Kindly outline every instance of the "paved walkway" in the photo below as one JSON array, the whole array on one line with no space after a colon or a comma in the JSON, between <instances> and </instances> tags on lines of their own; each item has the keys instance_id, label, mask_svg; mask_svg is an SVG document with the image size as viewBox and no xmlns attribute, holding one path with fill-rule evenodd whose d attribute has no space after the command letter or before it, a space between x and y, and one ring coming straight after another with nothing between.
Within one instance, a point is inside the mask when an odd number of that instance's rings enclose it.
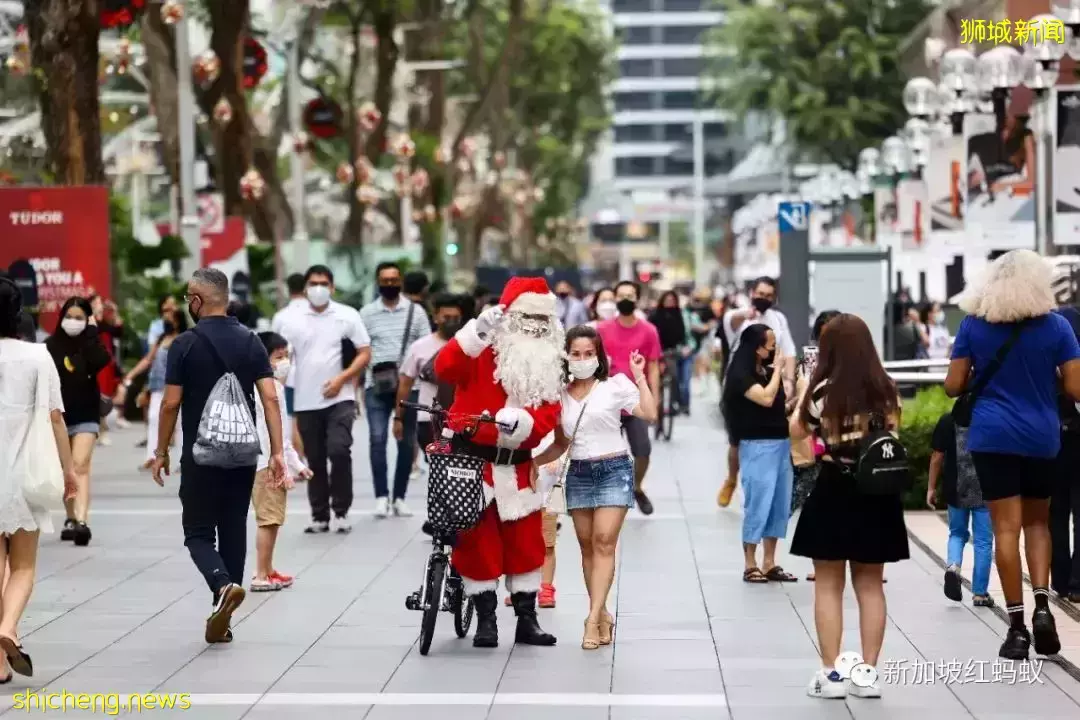
<instances>
[{"instance_id":1,"label":"paved walkway","mask_svg":"<svg viewBox=\"0 0 1080 720\"><path fill-rule=\"evenodd\" d=\"M175 477L163 491L137 471L136 431L116 432L113 447L99 450L95 470L94 541L89 548L73 548L49 536L42 543L39 582L21 630L37 671L32 684L19 677L0 694L0 711L28 687L54 691L116 693L159 692L191 693L199 720L264 720L309 717L313 708L321 720L437 717L452 720L636 720L730 718L737 720L934 720L1080 717L1080 684L1052 663L1016 671L1014 679L993 663L1004 625L995 614L947 602L941 595L939 565L913 545L914 560L887 568L890 617L881 669L900 668L881 700L819 701L806 697L804 687L817 665L810 584L752 586L740 582L739 511L714 507L715 491L724 466L726 441L703 406L695 418L679 421L672 444L657 446L648 486L658 510L650 519L633 513L624 532L613 608L618 616L615 645L592 653L578 649L586 609L576 546L567 522L559 538L559 608L542 612L542 623L561 639L556 648L515 648L506 642L495 651L480 651L454 637L449 616L442 616L429 657L421 657L415 647L420 614L405 610L404 596L419 585L427 548L418 518L377 520L363 514L351 535L308 537L300 533L307 506L303 492L295 493L279 548L279 567L299 576L295 588L275 594L251 595L241 609L234 645L207 647L201 638L209 597L182 545ZM361 511L371 503L364 441L357 444L357 490ZM845 612L846 648L858 650L855 600L849 596ZM810 568L805 560L784 557L786 568L801 576ZM512 613L501 608L502 637L512 637ZM924 677L927 662L940 663L946 677ZM416 488L414 505L422 510L422 486Z\"/></svg>"}]
</instances>

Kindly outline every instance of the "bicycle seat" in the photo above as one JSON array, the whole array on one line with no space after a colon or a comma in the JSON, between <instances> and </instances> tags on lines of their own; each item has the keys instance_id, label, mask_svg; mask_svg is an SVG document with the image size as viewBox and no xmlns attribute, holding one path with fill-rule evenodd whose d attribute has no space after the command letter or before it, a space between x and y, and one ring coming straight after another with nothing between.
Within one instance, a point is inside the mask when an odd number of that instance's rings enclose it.
<instances>
[{"instance_id":1,"label":"bicycle seat","mask_svg":"<svg viewBox=\"0 0 1080 720\"><path fill-rule=\"evenodd\" d=\"M456 546L457 538L457 533L439 530L429 521L425 521L422 526L422 532L445 545L452 547Z\"/></svg>"}]
</instances>

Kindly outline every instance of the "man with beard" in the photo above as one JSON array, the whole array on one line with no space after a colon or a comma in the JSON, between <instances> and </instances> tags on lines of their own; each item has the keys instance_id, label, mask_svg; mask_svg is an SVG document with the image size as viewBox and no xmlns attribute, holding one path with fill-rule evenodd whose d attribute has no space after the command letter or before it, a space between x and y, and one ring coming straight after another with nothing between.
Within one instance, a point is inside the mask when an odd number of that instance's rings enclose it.
<instances>
[{"instance_id":1,"label":"man with beard","mask_svg":"<svg viewBox=\"0 0 1080 720\"><path fill-rule=\"evenodd\" d=\"M557 638L543 631L537 622L536 605L545 553L542 525L542 499L531 478L532 452L554 428L560 416L560 397L564 384L564 335L556 316L555 298L544 279L516 277L510 280L497 304L464 326L436 357L434 370L439 379L457 387L449 426L456 432L464 429L454 416L493 413L497 424L481 424L473 438L455 437L455 451L487 459L484 481L487 506L477 526L459 536L452 562L463 578L466 592L473 597L478 619L474 647L497 647L498 639L496 616L498 579L504 575L517 618L515 642L530 645L554 645Z\"/></svg>"}]
</instances>

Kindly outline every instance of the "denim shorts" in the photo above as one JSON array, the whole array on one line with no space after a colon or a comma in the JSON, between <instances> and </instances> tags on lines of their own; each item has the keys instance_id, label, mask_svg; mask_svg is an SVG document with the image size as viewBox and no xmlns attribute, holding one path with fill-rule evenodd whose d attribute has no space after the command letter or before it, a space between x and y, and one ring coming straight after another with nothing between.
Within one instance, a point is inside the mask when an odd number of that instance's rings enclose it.
<instances>
[{"instance_id":1,"label":"denim shorts","mask_svg":"<svg viewBox=\"0 0 1080 720\"><path fill-rule=\"evenodd\" d=\"M78 434L92 434L96 435L100 434L100 424L95 422L83 422L67 426L68 436L72 437Z\"/></svg>"},{"instance_id":2,"label":"denim shorts","mask_svg":"<svg viewBox=\"0 0 1080 720\"><path fill-rule=\"evenodd\" d=\"M615 457L595 460L572 460L565 481L565 490L567 510L584 509L593 509L603 507L621 507L632 508L634 504L633 490L634 470L633 462L627 454Z\"/></svg>"}]
</instances>

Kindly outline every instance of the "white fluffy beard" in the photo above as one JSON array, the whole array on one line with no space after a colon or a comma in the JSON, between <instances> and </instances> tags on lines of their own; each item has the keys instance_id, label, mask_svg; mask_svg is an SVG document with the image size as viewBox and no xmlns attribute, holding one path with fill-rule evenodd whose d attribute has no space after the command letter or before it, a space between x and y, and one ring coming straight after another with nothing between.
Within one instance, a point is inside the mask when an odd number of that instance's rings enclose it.
<instances>
[{"instance_id":1,"label":"white fluffy beard","mask_svg":"<svg viewBox=\"0 0 1080 720\"><path fill-rule=\"evenodd\" d=\"M548 402L559 402L566 382L564 374L564 332L557 321L553 321L554 333L548 338L536 338L503 330L496 333L493 343L496 367L495 378L507 393L509 399L523 407L535 407Z\"/></svg>"}]
</instances>

